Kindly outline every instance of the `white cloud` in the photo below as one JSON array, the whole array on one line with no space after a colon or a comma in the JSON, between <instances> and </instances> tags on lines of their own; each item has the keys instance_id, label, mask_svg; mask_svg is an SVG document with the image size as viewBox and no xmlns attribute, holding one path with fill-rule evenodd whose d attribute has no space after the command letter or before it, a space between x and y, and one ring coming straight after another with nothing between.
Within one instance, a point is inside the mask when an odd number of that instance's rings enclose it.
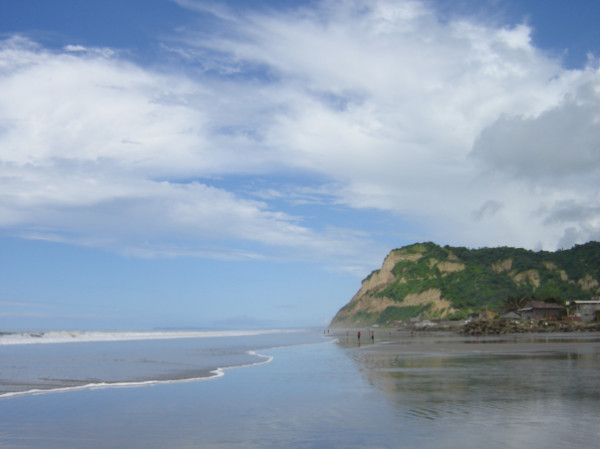
<instances>
[{"instance_id":1,"label":"white cloud","mask_svg":"<svg viewBox=\"0 0 600 449\"><path fill-rule=\"evenodd\" d=\"M344 206L360 211L381 209L420 225L422 239L462 245L513 245L551 248L568 240L581 241L598 235L598 112L600 74L595 66L569 71L532 45L528 25L496 27L467 19L441 21L434 10L420 2L339 0L279 12L201 8L203 14L213 13L221 28L209 36L198 31L164 44L187 64L184 74L147 69L126 61L120 54L72 45L58 53L19 37L2 42L0 49L0 226L27 235L121 248L133 254L230 254L237 257L353 257L374 246L368 239L370 230L342 230L323 221L317 225L276 206L285 200ZM254 202L245 191L228 182L230 175L275 177L294 172L296 178L283 189L257 190ZM591 204L586 213L568 221L556 219L564 203ZM179 0L181 5L197 9L198 2ZM219 189L208 185L208 179L221 180Z\"/></svg>"},{"instance_id":2,"label":"white cloud","mask_svg":"<svg viewBox=\"0 0 600 449\"><path fill-rule=\"evenodd\" d=\"M186 181L187 177L200 178L253 169L269 161L254 155L242 137L219 130L229 125L220 118L217 92L183 77L162 75L98 54L71 55L46 51L23 39L14 39L4 43L0 50L5 69L0 78L0 225L24 236L113 247L133 253L158 254L215 254L229 252L220 257L265 257L238 248L240 240L270 247L297 248L328 253L335 241L300 225L297 219L282 212L272 211L267 204L238 197L233 193L197 182ZM239 243L225 243L229 238Z\"/></svg>"},{"instance_id":3,"label":"white cloud","mask_svg":"<svg viewBox=\"0 0 600 449\"><path fill-rule=\"evenodd\" d=\"M317 8L271 15L251 14L235 24L235 37L211 39L196 36L187 43L220 54L219 61L227 67L256 67L277 81L264 83L263 87L276 102L286 103L285 111L268 120L264 140L287 154L288 163L323 174L336 182L339 201L357 208L378 208L393 211L421 220L431 237L459 244L515 244L531 247L555 248L564 229L550 224L540 212L552 207L548 199L564 200L574 194L575 184L565 181L535 189L540 174L554 175L556 170L578 176L595 170L598 158L597 84L600 76L595 66L569 71L531 44L531 27L521 24L499 28L469 20L440 21L434 11L417 2L376 2L342 1L321 3ZM592 196L597 188L591 177L585 182L575 181L579 197ZM521 173L520 180L502 174ZM489 205L503 205L491 212ZM580 239L594 237L582 232Z\"/></svg>"},{"instance_id":4,"label":"white cloud","mask_svg":"<svg viewBox=\"0 0 600 449\"><path fill-rule=\"evenodd\" d=\"M197 157L203 147L201 128L204 122L201 111L190 108L175 99L180 95L191 95L189 83L185 84L180 79L156 76L125 63L93 57L78 57L40 52L37 58L25 50L23 59L32 61L2 79L2 95L0 102L3 126L1 154L4 162L19 164L49 164L56 160L63 160L83 163L101 160L119 162L130 170L138 167L159 175L168 159L171 171Z\"/></svg>"},{"instance_id":5,"label":"white cloud","mask_svg":"<svg viewBox=\"0 0 600 449\"><path fill-rule=\"evenodd\" d=\"M520 177L537 181L545 177L549 183L566 176L581 176L593 173L597 176L600 166L600 77L595 76L596 79L584 84L554 107L546 110L534 117L512 116L503 116L482 131L474 145L473 154L492 168L510 173Z\"/></svg>"},{"instance_id":6,"label":"white cloud","mask_svg":"<svg viewBox=\"0 0 600 449\"><path fill-rule=\"evenodd\" d=\"M63 47L64 52L83 53L87 53L103 57L111 57L115 55L115 51L109 48L91 48L80 45L74 44L68 44Z\"/></svg>"}]
</instances>

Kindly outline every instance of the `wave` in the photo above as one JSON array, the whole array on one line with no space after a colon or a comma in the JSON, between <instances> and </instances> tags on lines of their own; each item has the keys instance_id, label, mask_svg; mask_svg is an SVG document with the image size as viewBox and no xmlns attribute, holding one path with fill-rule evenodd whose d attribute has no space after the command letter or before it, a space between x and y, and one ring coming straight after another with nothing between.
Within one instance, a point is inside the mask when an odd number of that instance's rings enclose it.
<instances>
[{"instance_id":1,"label":"wave","mask_svg":"<svg viewBox=\"0 0 600 449\"><path fill-rule=\"evenodd\" d=\"M122 382L105 382L91 383L83 385L69 386L55 388L41 389L37 388L23 391L9 392L0 395L0 400L7 398L54 393L60 393L84 390L131 387L143 387L164 384L170 384L188 382L195 382L216 379L224 376L227 370L257 366L270 363L274 360L274 357L268 355L260 354L255 351L247 351L248 354L265 359L260 361L252 363L218 368L210 371L208 376L174 379L169 379Z\"/></svg>"},{"instance_id":2,"label":"wave","mask_svg":"<svg viewBox=\"0 0 600 449\"><path fill-rule=\"evenodd\" d=\"M203 338L252 336L257 335L300 332L297 330L280 330L229 330L207 331L157 331L137 332L133 331L113 332L89 331L60 331L38 332L28 332L6 333L0 334L0 345L41 344L88 342L113 341L149 340L166 339Z\"/></svg>"}]
</instances>

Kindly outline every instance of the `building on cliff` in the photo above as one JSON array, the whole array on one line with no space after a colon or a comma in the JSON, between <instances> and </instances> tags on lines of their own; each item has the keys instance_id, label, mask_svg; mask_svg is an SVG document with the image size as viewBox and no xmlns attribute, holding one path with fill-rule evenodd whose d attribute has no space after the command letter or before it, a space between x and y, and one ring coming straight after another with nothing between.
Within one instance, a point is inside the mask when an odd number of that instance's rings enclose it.
<instances>
[{"instance_id":1,"label":"building on cliff","mask_svg":"<svg viewBox=\"0 0 600 449\"><path fill-rule=\"evenodd\" d=\"M595 297L591 300L585 301L583 300L577 301L571 301L568 305L569 315L574 317L576 319L586 322L600 321L600 297Z\"/></svg>"},{"instance_id":2,"label":"building on cliff","mask_svg":"<svg viewBox=\"0 0 600 449\"><path fill-rule=\"evenodd\" d=\"M535 320L538 319L557 319L565 309L565 307L559 304L540 301L529 301L524 308L518 310L517 312L521 318L526 320L531 319Z\"/></svg>"}]
</instances>

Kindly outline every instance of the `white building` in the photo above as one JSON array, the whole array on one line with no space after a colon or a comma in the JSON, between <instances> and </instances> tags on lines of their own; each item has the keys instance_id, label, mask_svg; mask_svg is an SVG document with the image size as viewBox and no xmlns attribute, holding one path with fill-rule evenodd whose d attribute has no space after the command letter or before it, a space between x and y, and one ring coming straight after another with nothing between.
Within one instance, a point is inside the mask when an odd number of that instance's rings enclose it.
<instances>
[{"instance_id":1,"label":"white building","mask_svg":"<svg viewBox=\"0 0 600 449\"><path fill-rule=\"evenodd\" d=\"M580 300L570 301L568 305L569 315L577 319L581 319L581 321L589 322L598 321L600 320L600 297L596 297L591 300L586 301Z\"/></svg>"}]
</instances>

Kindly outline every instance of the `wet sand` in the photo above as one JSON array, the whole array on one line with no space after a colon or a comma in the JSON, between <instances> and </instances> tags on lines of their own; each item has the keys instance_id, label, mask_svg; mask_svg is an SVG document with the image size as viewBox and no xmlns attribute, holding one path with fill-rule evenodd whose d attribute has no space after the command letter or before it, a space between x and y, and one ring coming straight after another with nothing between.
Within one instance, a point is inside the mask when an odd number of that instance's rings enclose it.
<instances>
[{"instance_id":1,"label":"wet sand","mask_svg":"<svg viewBox=\"0 0 600 449\"><path fill-rule=\"evenodd\" d=\"M337 338L339 345L345 348L359 348L370 353L391 354L421 354L434 353L457 354L487 353L508 354L547 353L600 353L600 333L596 332L570 333L547 333L511 334L499 336L484 336L476 337L459 335L453 332L431 332L427 331L413 332L407 330L385 329L336 329L330 331L330 336ZM357 335L361 331L360 341Z\"/></svg>"}]
</instances>

